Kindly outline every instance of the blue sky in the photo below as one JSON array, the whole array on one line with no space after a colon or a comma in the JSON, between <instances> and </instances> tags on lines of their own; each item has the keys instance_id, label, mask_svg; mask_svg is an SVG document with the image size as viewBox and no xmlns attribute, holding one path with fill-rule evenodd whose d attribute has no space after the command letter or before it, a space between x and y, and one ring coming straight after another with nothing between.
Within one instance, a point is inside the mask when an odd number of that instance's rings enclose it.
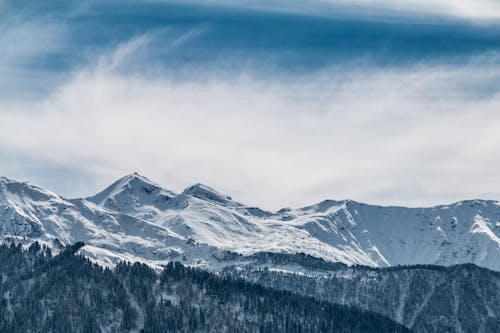
<instances>
[{"instance_id":1,"label":"blue sky","mask_svg":"<svg viewBox=\"0 0 500 333\"><path fill-rule=\"evenodd\" d=\"M166 1L73 1L0 1L0 175L29 180L70 197L88 195L127 173L137 171L176 191L194 182L204 182L242 201L272 209L304 205L327 198L348 198L382 204L427 205L477 197L498 199L500 185L498 144L500 140L500 73L498 52L500 48L500 6L494 1L333 1L195 1L179 3Z\"/></svg>"}]
</instances>

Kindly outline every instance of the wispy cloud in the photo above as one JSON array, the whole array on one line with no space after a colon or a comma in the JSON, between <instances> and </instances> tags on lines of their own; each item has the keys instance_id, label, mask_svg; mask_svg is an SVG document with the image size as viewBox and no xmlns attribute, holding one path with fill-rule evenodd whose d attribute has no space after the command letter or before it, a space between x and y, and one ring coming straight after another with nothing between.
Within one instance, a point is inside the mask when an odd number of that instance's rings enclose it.
<instances>
[{"instance_id":1,"label":"wispy cloud","mask_svg":"<svg viewBox=\"0 0 500 333\"><path fill-rule=\"evenodd\" d=\"M22 17L12 17L8 18L4 18L0 26L0 98L5 99L20 95L24 97L30 96L29 90L34 87L47 72L47 67L56 66L57 64L51 62L50 56L59 50L64 47L65 33L63 27L56 23ZM50 84L50 80L44 77L44 85Z\"/></svg>"},{"instance_id":2,"label":"wispy cloud","mask_svg":"<svg viewBox=\"0 0 500 333\"><path fill-rule=\"evenodd\" d=\"M318 73L289 76L283 74L266 77L246 72L230 73L207 69L205 73L192 72L188 79L178 81L164 73L128 75L116 70L151 40L143 36L120 45L114 52L102 55L97 64L76 73L73 78L48 97L32 103L0 105L0 152L8 157L1 167L2 173L14 176L21 165L36 169L40 165L71 170L97 180L85 190L95 190L125 173L137 170L176 190L196 181L205 182L231 194L240 200L273 208L288 205L301 205L328 197L355 199L380 203L421 205L473 197L498 197L500 158L496 148L500 140L500 107L498 55L477 57L465 66L424 63L396 69L360 68L331 68ZM71 195L88 194L75 191Z\"/></svg>"},{"instance_id":3,"label":"wispy cloud","mask_svg":"<svg viewBox=\"0 0 500 333\"><path fill-rule=\"evenodd\" d=\"M143 62L152 61L147 56L152 53L151 49L154 44L162 44L162 51L164 54L182 46L191 40L201 36L210 29L208 24L198 25L180 31L172 31L168 28L162 28L154 29L142 34L138 35L120 43L113 48L110 52L96 55L97 71L110 71L129 70L133 69L138 70L144 70L151 65ZM139 52L147 57L139 57Z\"/></svg>"},{"instance_id":4,"label":"wispy cloud","mask_svg":"<svg viewBox=\"0 0 500 333\"><path fill-rule=\"evenodd\" d=\"M493 0L479 0L475 1L461 0L372 0L322 0L322 2L334 4L341 4L351 6L355 5L362 6L367 6L373 8L378 8L381 10L393 10L427 14L449 15L459 17L474 19L495 19L500 18L500 2Z\"/></svg>"},{"instance_id":5,"label":"wispy cloud","mask_svg":"<svg viewBox=\"0 0 500 333\"><path fill-rule=\"evenodd\" d=\"M237 1L221 0L189 0L189 2L194 3L210 5L220 5L236 7L240 6L263 10L269 10L273 11L305 13L327 16L348 13L352 15L378 14L384 16L388 16L408 14L434 15L447 16L476 20L491 19L500 19L500 3L495 0L477 0L473 1L465 0L314 0L310 1L302 0L241 0Z\"/></svg>"},{"instance_id":6,"label":"wispy cloud","mask_svg":"<svg viewBox=\"0 0 500 333\"><path fill-rule=\"evenodd\" d=\"M136 52L141 48L146 47L151 41L153 37L151 33L149 33L140 35L118 45L112 53L103 55L98 58L98 62L97 66L98 70L115 71L119 66L123 64L130 55Z\"/></svg>"}]
</instances>

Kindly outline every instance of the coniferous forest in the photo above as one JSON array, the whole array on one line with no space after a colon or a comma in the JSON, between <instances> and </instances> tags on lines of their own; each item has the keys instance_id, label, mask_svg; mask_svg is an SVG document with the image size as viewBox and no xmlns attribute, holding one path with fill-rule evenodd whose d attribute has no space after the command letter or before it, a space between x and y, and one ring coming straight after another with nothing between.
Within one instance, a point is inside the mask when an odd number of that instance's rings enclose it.
<instances>
[{"instance_id":1,"label":"coniferous forest","mask_svg":"<svg viewBox=\"0 0 500 333\"><path fill-rule=\"evenodd\" d=\"M500 289L500 273L470 264L464 264L451 266L419 265L378 268L363 266L350 266L339 263L330 263L323 260L302 254L258 253L248 257L246 266L227 266L221 274L235 278L240 278L269 288L292 291L299 294L334 303L340 303L382 314L408 327L413 331L418 333L467 332L475 333L479 332L492 333L500 332ZM283 269L268 269L268 267L302 267L303 271L316 272L308 274L299 274Z\"/></svg>"},{"instance_id":2,"label":"coniferous forest","mask_svg":"<svg viewBox=\"0 0 500 333\"><path fill-rule=\"evenodd\" d=\"M52 255L51 250L35 243L25 250L19 245L0 245L0 332L193 332L409 332L406 328L383 316L355 308L333 304L283 291L279 291L228 277L221 277L204 271L186 267L178 263L170 263L159 273L144 264L121 263L112 270L92 263L87 259L76 253L83 243L79 243L66 248L57 255Z\"/></svg>"}]
</instances>

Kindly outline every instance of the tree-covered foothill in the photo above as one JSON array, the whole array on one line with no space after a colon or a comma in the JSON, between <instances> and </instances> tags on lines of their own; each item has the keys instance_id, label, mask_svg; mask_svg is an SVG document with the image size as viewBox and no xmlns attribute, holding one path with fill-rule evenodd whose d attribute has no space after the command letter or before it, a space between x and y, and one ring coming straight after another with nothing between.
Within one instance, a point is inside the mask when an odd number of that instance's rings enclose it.
<instances>
[{"instance_id":1,"label":"tree-covered foothill","mask_svg":"<svg viewBox=\"0 0 500 333\"><path fill-rule=\"evenodd\" d=\"M121 263L112 270L92 263L83 256L76 254L82 243L65 248L59 255L53 256L50 249L35 243L25 251L19 245L11 244L0 245L0 332L130 332L287 332L408 332L406 328L383 316L370 312L317 300L309 297L299 296L287 291L280 291L232 278L218 276L204 271L186 267L178 263L169 263L160 274L145 264Z\"/></svg>"},{"instance_id":2,"label":"tree-covered foothill","mask_svg":"<svg viewBox=\"0 0 500 333\"><path fill-rule=\"evenodd\" d=\"M285 290L333 303L340 303L380 313L406 326L419 333L500 333L500 273L470 264L464 264L447 267L430 265L421 265L378 268L330 263L320 259L301 254L256 253L247 259L252 260L251 264L228 266L223 270L222 275L233 278L240 278L269 288ZM299 267L308 274L298 274L293 270ZM267 269L268 266L283 269Z\"/></svg>"}]
</instances>

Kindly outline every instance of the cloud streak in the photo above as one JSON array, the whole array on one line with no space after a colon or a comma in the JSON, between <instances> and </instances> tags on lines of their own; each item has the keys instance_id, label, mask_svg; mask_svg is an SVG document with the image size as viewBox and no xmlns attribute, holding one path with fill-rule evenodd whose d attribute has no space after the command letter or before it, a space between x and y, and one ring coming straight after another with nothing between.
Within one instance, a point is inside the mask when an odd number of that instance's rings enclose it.
<instances>
[{"instance_id":1,"label":"cloud streak","mask_svg":"<svg viewBox=\"0 0 500 333\"><path fill-rule=\"evenodd\" d=\"M50 80L46 78L51 71L46 68L51 66L51 56L64 46L65 32L62 26L53 22L49 22L42 20L23 17L14 17L4 18L0 17L3 21L0 25L0 99L9 99L21 96L25 98L33 95L28 92L34 88L39 88L41 84L50 85ZM42 84L39 83L43 80Z\"/></svg>"},{"instance_id":2,"label":"cloud streak","mask_svg":"<svg viewBox=\"0 0 500 333\"><path fill-rule=\"evenodd\" d=\"M395 16L422 15L432 15L445 16L475 20L496 20L500 18L500 3L495 0L478 0L474 1L464 0L315 0L311 1L299 0L275 0L271 1L249 0L232 1L222 0L191 0L190 3L201 4L252 8L260 10L264 10L280 12L292 12L304 14L304 13L325 16L348 14L355 16L372 15L376 14L387 17ZM151 2L159 2L154 0Z\"/></svg>"},{"instance_id":3,"label":"cloud streak","mask_svg":"<svg viewBox=\"0 0 500 333\"><path fill-rule=\"evenodd\" d=\"M394 10L407 12L428 14L447 15L472 19L496 19L500 18L500 2L492 0L480 0L476 1L460 0L376 0L356 0L352 1L340 0L324 0L324 2L335 4L368 6L374 8L379 8L382 10Z\"/></svg>"}]
</instances>

